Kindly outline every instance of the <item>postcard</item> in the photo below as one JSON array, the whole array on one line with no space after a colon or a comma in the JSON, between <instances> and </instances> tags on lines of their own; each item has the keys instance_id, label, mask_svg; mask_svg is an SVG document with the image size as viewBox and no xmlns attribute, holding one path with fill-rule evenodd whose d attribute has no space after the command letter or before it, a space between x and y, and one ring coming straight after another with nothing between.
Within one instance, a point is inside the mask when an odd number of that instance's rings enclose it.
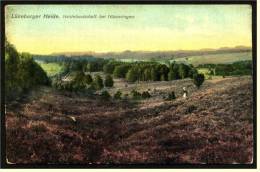
<instances>
[{"instance_id":1,"label":"postcard","mask_svg":"<svg viewBox=\"0 0 260 172\"><path fill-rule=\"evenodd\" d=\"M214 167L252 167L256 164L255 129L256 125L255 116L254 79L255 73L254 54L253 23L252 17L254 13L251 2L238 4L175 4L94 4L67 4L5 4L4 9L5 18L4 49L4 112L2 136L3 163L6 167L57 166L67 165L73 167L148 167L181 167L187 164L196 167L215 165Z\"/></svg>"}]
</instances>

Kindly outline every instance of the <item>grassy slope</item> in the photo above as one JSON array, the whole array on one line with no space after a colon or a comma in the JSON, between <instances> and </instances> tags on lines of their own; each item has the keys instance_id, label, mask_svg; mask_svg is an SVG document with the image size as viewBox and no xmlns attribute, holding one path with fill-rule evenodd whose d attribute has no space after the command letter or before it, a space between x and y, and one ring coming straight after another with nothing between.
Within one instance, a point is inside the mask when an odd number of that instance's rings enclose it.
<instances>
[{"instance_id":1,"label":"grassy slope","mask_svg":"<svg viewBox=\"0 0 260 172\"><path fill-rule=\"evenodd\" d=\"M64 162L75 163L172 163L250 163L252 158L253 138L252 117L252 79L248 77L230 78L207 80L199 92L189 87L189 99L179 98L175 101L162 102L161 99L152 99L136 104L120 102L103 102L93 99L89 99L75 95L58 93L48 88L44 88L36 94L24 99L23 103L14 103L7 106L6 122L7 126L7 156L9 161L15 163L26 163L45 162L60 163ZM178 88L191 83L187 80L177 82ZM76 117L75 123L69 116Z\"/></svg>"}]
</instances>

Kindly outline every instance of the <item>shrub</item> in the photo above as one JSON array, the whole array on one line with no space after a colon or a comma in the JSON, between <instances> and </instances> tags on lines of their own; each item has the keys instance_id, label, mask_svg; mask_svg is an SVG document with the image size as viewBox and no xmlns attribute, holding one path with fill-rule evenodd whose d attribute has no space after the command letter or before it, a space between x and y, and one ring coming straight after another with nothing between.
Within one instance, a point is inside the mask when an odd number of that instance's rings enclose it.
<instances>
[{"instance_id":1,"label":"shrub","mask_svg":"<svg viewBox=\"0 0 260 172\"><path fill-rule=\"evenodd\" d=\"M205 78L204 74L194 74L193 76L193 80L194 84L198 87L196 88L200 88L200 87L203 83Z\"/></svg>"},{"instance_id":2,"label":"shrub","mask_svg":"<svg viewBox=\"0 0 260 172\"><path fill-rule=\"evenodd\" d=\"M104 100L109 100L111 96L110 95L108 92L109 91L103 90L105 91L102 91L100 95L103 101Z\"/></svg>"},{"instance_id":3,"label":"shrub","mask_svg":"<svg viewBox=\"0 0 260 172\"><path fill-rule=\"evenodd\" d=\"M122 95L121 91L118 90L114 95L114 99L118 99L116 100L121 99L121 95Z\"/></svg>"},{"instance_id":4,"label":"shrub","mask_svg":"<svg viewBox=\"0 0 260 172\"><path fill-rule=\"evenodd\" d=\"M96 75L94 81L95 88L98 90L102 89L104 87L103 82L103 81L100 75Z\"/></svg>"},{"instance_id":5,"label":"shrub","mask_svg":"<svg viewBox=\"0 0 260 172\"><path fill-rule=\"evenodd\" d=\"M176 99L175 92L173 91L169 93L167 99L168 100L172 100Z\"/></svg>"},{"instance_id":6,"label":"shrub","mask_svg":"<svg viewBox=\"0 0 260 172\"><path fill-rule=\"evenodd\" d=\"M106 87L113 87L114 82L112 76L110 75L106 75L105 79L104 84Z\"/></svg>"},{"instance_id":7,"label":"shrub","mask_svg":"<svg viewBox=\"0 0 260 172\"><path fill-rule=\"evenodd\" d=\"M93 81L93 80L90 74L88 74L85 76L85 80L88 85L92 83Z\"/></svg>"},{"instance_id":8,"label":"shrub","mask_svg":"<svg viewBox=\"0 0 260 172\"><path fill-rule=\"evenodd\" d=\"M130 93L133 99L140 99L141 98L141 94L137 91L136 90L132 90L131 93Z\"/></svg>"},{"instance_id":9,"label":"shrub","mask_svg":"<svg viewBox=\"0 0 260 172\"><path fill-rule=\"evenodd\" d=\"M150 98L151 96L149 92L148 91L144 91L141 96L143 97L141 98Z\"/></svg>"}]
</instances>

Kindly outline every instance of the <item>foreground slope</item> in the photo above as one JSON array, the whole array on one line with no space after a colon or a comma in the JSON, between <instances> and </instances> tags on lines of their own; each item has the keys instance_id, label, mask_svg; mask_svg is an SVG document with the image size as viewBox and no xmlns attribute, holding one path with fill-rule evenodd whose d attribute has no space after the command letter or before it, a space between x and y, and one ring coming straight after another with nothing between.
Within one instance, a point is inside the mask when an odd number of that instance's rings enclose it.
<instances>
[{"instance_id":1,"label":"foreground slope","mask_svg":"<svg viewBox=\"0 0 260 172\"><path fill-rule=\"evenodd\" d=\"M152 99L138 103L130 102L105 102L95 99L89 99L82 96L56 92L48 88L42 88L17 102L7 105L6 121L7 133L7 157L9 162L14 163L111 163L205 163L251 163L253 155L253 142L252 77L237 77L212 80L206 81L200 90L193 89L188 98L184 99L180 97L174 101L163 101L159 99ZM179 88L191 81L177 81ZM177 87L173 83L173 88Z\"/></svg>"}]
</instances>

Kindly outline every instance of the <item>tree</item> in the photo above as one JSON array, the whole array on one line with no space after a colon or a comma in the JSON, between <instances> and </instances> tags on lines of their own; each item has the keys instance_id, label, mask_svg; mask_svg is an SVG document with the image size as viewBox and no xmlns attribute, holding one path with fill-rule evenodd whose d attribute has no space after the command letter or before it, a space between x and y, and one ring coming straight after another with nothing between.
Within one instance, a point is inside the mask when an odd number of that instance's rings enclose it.
<instances>
[{"instance_id":1,"label":"tree","mask_svg":"<svg viewBox=\"0 0 260 172\"><path fill-rule=\"evenodd\" d=\"M87 67L87 71L92 72L94 72L96 69L96 64L95 66L94 62L90 62L88 63L86 69Z\"/></svg>"},{"instance_id":2,"label":"tree","mask_svg":"<svg viewBox=\"0 0 260 172\"><path fill-rule=\"evenodd\" d=\"M168 74L168 80L175 80L180 79L179 72L179 65L178 64L174 62L175 63L171 63L170 66L170 70Z\"/></svg>"},{"instance_id":3,"label":"tree","mask_svg":"<svg viewBox=\"0 0 260 172\"><path fill-rule=\"evenodd\" d=\"M169 68L165 65L159 65L158 67L158 71L160 75L160 80L163 81L167 81L168 79Z\"/></svg>"},{"instance_id":4,"label":"tree","mask_svg":"<svg viewBox=\"0 0 260 172\"><path fill-rule=\"evenodd\" d=\"M193 77L194 74L198 74L198 72L195 68L191 68L193 69L190 69L188 74L190 78L194 78Z\"/></svg>"},{"instance_id":5,"label":"tree","mask_svg":"<svg viewBox=\"0 0 260 172\"><path fill-rule=\"evenodd\" d=\"M105 79L104 84L106 87L113 87L114 82L112 76L110 75L106 75Z\"/></svg>"},{"instance_id":6,"label":"tree","mask_svg":"<svg viewBox=\"0 0 260 172\"><path fill-rule=\"evenodd\" d=\"M30 89L39 85L48 85L50 82L45 71L41 68L39 64L34 61L30 54L26 53L21 53L23 54L18 53L14 46L12 45L7 41L5 43L5 97L7 101L11 100L22 94L26 91L29 91Z\"/></svg>"},{"instance_id":7,"label":"tree","mask_svg":"<svg viewBox=\"0 0 260 172\"><path fill-rule=\"evenodd\" d=\"M194 84L197 86L198 90L203 83L205 78L204 74L194 74L193 76L193 80Z\"/></svg>"},{"instance_id":8,"label":"tree","mask_svg":"<svg viewBox=\"0 0 260 172\"><path fill-rule=\"evenodd\" d=\"M125 78L126 74L127 73L129 68L131 67L128 65L123 64L123 65L116 66L113 73L114 77L121 78Z\"/></svg>"},{"instance_id":9,"label":"tree","mask_svg":"<svg viewBox=\"0 0 260 172\"><path fill-rule=\"evenodd\" d=\"M93 81L93 80L90 74L88 74L85 76L85 80L88 85L90 85Z\"/></svg>"},{"instance_id":10,"label":"tree","mask_svg":"<svg viewBox=\"0 0 260 172\"><path fill-rule=\"evenodd\" d=\"M103 69L104 73L113 74L113 73L115 66L113 64L109 63L105 65L104 64Z\"/></svg>"},{"instance_id":11,"label":"tree","mask_svg":"<svg viewBox=\"0 0 260 172\"><path fill-rule=\"evenodd\" d=\"M151 69L150 68L146 68L144 71L144 80L147 81L151 80Z\"/></svg>"},{"instance_id":12,"label":"tree","mask_svg":"<svg viewBox=\"0 0 260 172\"><path fill-rule=\"evenodd\" d=\"M127 72L126 76L126 80L129 82L133 82L137 81L138 77L138 71L133 68L132 68Z\"/></svg>"},{"instance_id":13,"label":"tree","mask_svg":"<svg viewBox=\"0 0 260 172\"><path fill-rule=\"evenodd\" d=\"M155 68L152 68L151 71L151 80L154 81L158 81L159 79Z\"/></svg>"},{"instance_id":14,"label":"tree","mask_svg":"<svg viewBox=\"0 0 260 172\"><path fill-rule=\"evenodd\" d=\"M99 90L103 88L104 87L103 82L103 81L100 75L96 75L94 79L94 84L96 89Z\"/></svg>"},{"instance_id":15,"label":"tree","mask_svg":"<svg viewBox=\"0 0 260 172\"><path fill-rule=\"evenodd\" d=\"M189 66L188 66L184 64L180 64L179 67L178 72L181 78L183 79L187 77L188 77L189 71Z\"/></svg>"}]
</instances>

